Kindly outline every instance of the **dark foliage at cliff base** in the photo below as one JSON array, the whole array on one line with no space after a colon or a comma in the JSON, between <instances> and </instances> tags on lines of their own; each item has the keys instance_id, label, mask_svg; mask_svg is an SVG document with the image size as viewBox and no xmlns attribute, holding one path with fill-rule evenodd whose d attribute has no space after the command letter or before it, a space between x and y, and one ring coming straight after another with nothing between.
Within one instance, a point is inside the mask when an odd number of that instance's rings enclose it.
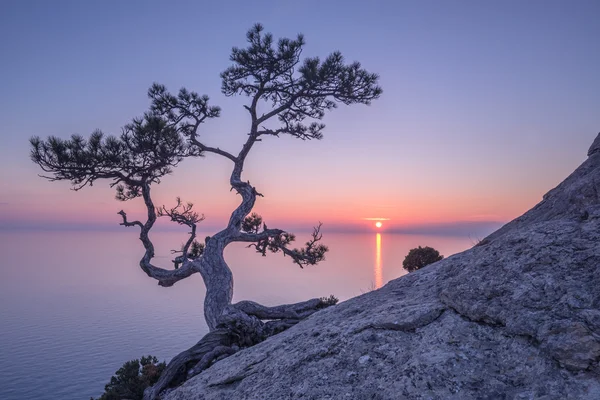
<instances>
[{"instance_id":1,"label":"dark foliage at cliff base","mask_svg":"<svg viewBox=\"0 0 600 400\"><path fill-rule=\"evenodd\" d=\"M148 387L156 383L166 366L165 362L159 363L157 358L153 356L148 356L126 362L115 374L110 381L105 387L105 392L96 400L140 400L143 398L144 390Z\"/></svg>"},{"instance_id":2,"label":"dark foliage at cliff base","mask_svg":"<svg viewBox=\"0 0 600 400\"><path fill-rule=\"evenodd\" d=\"M442 260L443 256L436 250L428 246L424 247L419 246L418 248L414 248L410 250L408 254L405 258L403 262L403 268L409 272L413 272L435 262Z\"/></svg>"}]
</instances>

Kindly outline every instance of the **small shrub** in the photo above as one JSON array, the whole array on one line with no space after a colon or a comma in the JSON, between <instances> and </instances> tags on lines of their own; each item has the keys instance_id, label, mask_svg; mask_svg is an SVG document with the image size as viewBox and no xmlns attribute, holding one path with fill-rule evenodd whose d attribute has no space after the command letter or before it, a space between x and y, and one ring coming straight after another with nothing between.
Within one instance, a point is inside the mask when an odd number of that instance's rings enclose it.
<instances>
[{"instance_id":1,"label":"small shrub","mask_svg":"<svg viewBox=\"0 0 600 400\"><path fill-rule=\"evenodd\" d=\"M432 263L442 260L443 256L439 254L439 252L433 248L429 247L423 247L419 246L418 248L414 248L410 250L408 254L405 258L403 262L403 268L409 272L413 272L422 268Z\"/></svg>"},{"instance_id":2,"label":"small shrub","mask_svg":"<svg viewBox=\"0 0 600 400\"><path fill-rule=\"evenodd\" d=\"M157 358L153 356L149 356L125 362L122 367L118 370L105 387L105 392L96 400L142 400L144 389L155 384L166 367L166 362L159 363Z\"/></svg>"}]
</instances>

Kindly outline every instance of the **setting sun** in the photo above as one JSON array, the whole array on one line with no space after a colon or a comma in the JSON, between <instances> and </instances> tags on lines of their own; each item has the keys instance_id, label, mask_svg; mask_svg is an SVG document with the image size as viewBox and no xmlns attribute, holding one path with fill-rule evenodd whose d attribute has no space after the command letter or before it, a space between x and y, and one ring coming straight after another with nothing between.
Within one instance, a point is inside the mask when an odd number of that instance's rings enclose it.
<instances>
[{"instance_id":1,"label":"setting sun","mask_svg":"<svg viewBox=\"0 0 600 400\"><path fill-rule=\"evenodd\" d=\"M375 225L377 228L381 228L382 227L382 223L379 221L378 220L375 224Z\"/></svg>"}]
</instances>

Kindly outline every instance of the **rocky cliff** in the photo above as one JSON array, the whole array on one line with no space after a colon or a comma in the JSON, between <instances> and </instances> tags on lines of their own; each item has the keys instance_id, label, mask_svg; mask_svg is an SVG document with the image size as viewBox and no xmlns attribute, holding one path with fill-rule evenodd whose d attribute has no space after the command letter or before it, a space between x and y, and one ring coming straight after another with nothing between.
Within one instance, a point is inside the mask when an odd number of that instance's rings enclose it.
<instances>
[{"instance_id":1,"label":"rocky cliff","mask_svg":"<svg viewBox=\"0 0 600 400\"><path fill-rule=\"evenodd\" d=\"M168 400L205 399L600 399L600 174L600 134L589 151L587 160L560 185L546 194L541 202L525 214L501 228L473 248L391 282L379 290L367 293L315 314L287 331L219 362L166 396Z\"/></svg>"}]
</instances>

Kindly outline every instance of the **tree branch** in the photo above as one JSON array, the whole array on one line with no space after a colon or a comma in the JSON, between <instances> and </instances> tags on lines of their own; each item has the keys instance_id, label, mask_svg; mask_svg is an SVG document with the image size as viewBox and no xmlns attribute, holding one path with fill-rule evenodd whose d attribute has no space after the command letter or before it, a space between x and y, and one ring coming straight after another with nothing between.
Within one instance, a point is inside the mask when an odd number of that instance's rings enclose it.
<instances>
[{"instance_id":1,"label":"tree branch","mask_svg":"<svg viewBox=\"0 0 600 400\"><path fill-rule=\"evenodd\" d=\"M246 247L254 247L257 252L265 256L268 251L275 253L280 251L286 256L290 256L295 263L302 268L308 265L314 265L325 259L325 254L328 250L327 246L319 243L322 239L321 229L322 223L319 223L313 230L310 240L306 242L305 247L298 249L297 248L291 249L286 246L295 240L295 235L279 229L265 229L261 232L240 232L231 240L238 242L253 242Z\"/></svg>"},{"instance_id":2,"label":"tree branch","mask_svg":"<svg viewBox=\"0 0 600 400\"><path fill-rule=\"evenodd\" d=\"M141 222L136 220L136 221L129 222L127 219L126 213L122 210L117 213L117 214L121 215L123 219L123 222L118 225L120 225L128 227L135 226L139 226L142 230L144 226L143 225Z\"/></svg>"},{"instance_id":3,"label":"tree branch","mask_svg":"<svg viewBox=\"0 0 600 400\"><path fill-rule=\"evenodd\" d=\"M123 222L119 224L127 227L136 226L140 226L140 239L146 251L139 264L143 271L149 276L157 280L159 285L165 287L170 287L180 280L184 279L197 272L199 272L196 266L186 258L182 259L183 264L181 268L177 268L173 270L168 270L152 265L151 260L154 256L154 246L149 237L149 233L155 222L157 217L156 211L150 195L150 185L145 183L142 187L142 196L147 209L148 219L143 225L140 221L135 221L129 222L125 213L122 209L118 214L122 216ZM194 213L196 217L192 217L185 222L195 221L199 219L198 215ZM195 238L195 230L193 227L192 234ZM176 214L176 218L182 217L181 214Z\"/></svg>"},{"instance_id":4,"label":"tree branch","mask_svg":"<svg viewBox=\"0 0 600 400\"><path fill-rule=\"evenodd\" d=\"M232 305L234 307L248 315L251 315L263 320L286 319L302 319L324 307L333 304L338 300L332 297L330 298L316 298L299 303L278 305L279 306L265 306L255 302L249 301L242 301Z\"/></svg>"},{"instance_id":5,"label":"tree branch","mask_svg":"<svg viewBox=\"0 0 600 400\"><path fill-rule=\"evenodd\" d=\"M204 152L208 152L220 155L225 157L229 159L235 163L237 160L237 158L228 152L217 148L207 146L198 141L194 135L190 140L194 144L198 147L200 151Z\"/></svg>"},{"instance_id":6,"label":"tree branch","mask_svg":"<svg viewBox=\"0 0 600 400\"><path fill-rule=\"evenodd\" d=\"M189 139L190 143L194 144L202 152L209 152L223 156L236 163L236 157L226 151L217 148L206 146L198 140L198 130L200 125L210 118L216 118L220 116L220 108L217 106L208 106L209 97L205 95L201 96L194 92L189 92L183 87L176 97L166 90L165 86L156 83L148 90L148 96L152 101L151 112L162 117L169 121L170 125Z\"/></svg>"},{"instance_id":7,"label":"tree branch","mask_svg":"<svg viewBox=\"0 0 600 400\"><path fill-rule=\"evenodd\" d=\"M168 125L167 121L159 116L146 114L143 118L134 119L131 123L125 126L119 137L107 136L97 130L87 140L77 134L66 140L51 136L46 141L34 136L30 140L31 147L30 158L44 170L52 175L43 177L51 181L60 180L70 180L75 191L92 184L99 179L111 179L111 187L124 183L132 196L117 197L121 200L127 200L134 197L143 183L157 183L186 157L195 157L200 155L198 151L187 144L178 132Z\"/></svg>"},{"instance_id":8,"label":"tree branch","mask_svg":"<svg viewBox=\"0 0 600 400\"><path fill-rule=\"evenodd\" d=\"M190 236L187 241L183 246L181 250L182 256L178 257L174 261L176 270L180 264L186 262L188 258L196 259L203 253L203 245L196 243L196 250L192 253L189 252L189 248L195 241L197 224L205 219L204 215L199 214L193 210L193 203L189 202L184 205L178 196L176 199L176 206L168 210L164 205L157 210L158 217L164 216L168 216L170 220L181 225L185 225L191 228ZM173 254L179 251L172 251Z\"/></svg>"}]
</instances>

